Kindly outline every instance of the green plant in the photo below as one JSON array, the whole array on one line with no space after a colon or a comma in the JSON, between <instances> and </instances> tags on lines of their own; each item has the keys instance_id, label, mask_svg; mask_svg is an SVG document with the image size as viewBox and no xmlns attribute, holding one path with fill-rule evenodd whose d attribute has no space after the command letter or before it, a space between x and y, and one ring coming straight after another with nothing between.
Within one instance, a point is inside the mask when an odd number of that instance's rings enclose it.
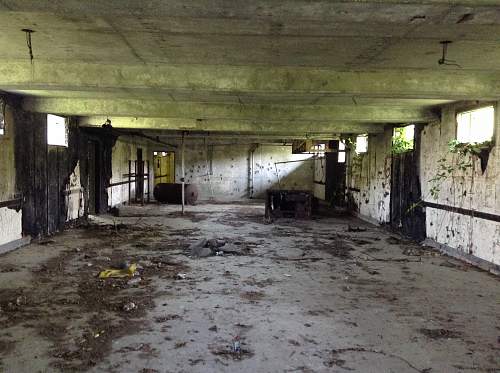
<instances>
[{"instance_id":1,"label":"green plant","mask_svg":"<svg viewBox=\"0 0 500 373\"><path fill-rule=\"evenodd\" d=\"M432 185L428 193L435 199L438 199L443 182L451 176L452 176L455 171L460 171L464 172L472 167L473 164L472 159L473 156L480 156L482 148L483 149L491 147L491 142L479 143L461 143L456 140L451 140L448 144L448 152L454 155L452 162L448 162L447 155L444 156L437 161L438 165L438 169L436 175L428 181Z\"/></svg>"},{"instance_id":2,"label":"green plant","mask_svg":"<svg viewBox=\"0 0 500 373\"><path fill-rule=\"evenodd\" d=\"M394 154L398 154L406 152L413 149L414 143L413 139L409 140L405 134L405 127L401 127L403 128L395 128L394 131L392 142L392 153Z\"/></svg>"},{"instance_id":3,"label":"green plant","mask_svg":"<svg viewBox=\"0 0 500 373\"><path fill-rule=\"evenodd\" d=\"M438 169L436 175L428 181L432 184L428 194L436 200L438 199L441 189L442 184L457 171L465 172L467 170L472 168L473 164L473 156L480 157L484 151L492 148L493 144L491 141L480 143L461 143L455 139L448 142L448 153L438 160ZM407 209L406 213L409 213L416 208L422 205L425 198L413 204ZM452 154L453 156L452 160L448 163L448 154Z\"/></svg>"}]
</instances>

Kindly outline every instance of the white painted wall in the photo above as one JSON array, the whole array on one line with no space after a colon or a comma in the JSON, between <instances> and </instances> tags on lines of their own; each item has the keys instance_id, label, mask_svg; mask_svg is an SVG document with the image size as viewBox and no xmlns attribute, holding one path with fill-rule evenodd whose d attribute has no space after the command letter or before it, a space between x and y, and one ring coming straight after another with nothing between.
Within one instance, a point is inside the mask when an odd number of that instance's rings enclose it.
<instances>
[{"instance_id":1,"label":"white painted wall","mask_svg":"<svg viewBox=\"0 0 500 373\"><path fill-rule=\"evenodd\" d=\"M192 183L197 185L199 192L199 200L206 200L212 199L224 201L248 199L253 177L253 198L264 198L267 189L274 189L313 190L313 182L314 162L310 159L313 155L305 154L292 154L292 147L275 144L259 144L254 152L252 165L250 150L253 144L225 139L211 138L209 140L186 138L185 155L185 176L186 183ZM180 146L175 150L176 174L176 180L180 181L181 173L180 141L173 142ZM290 163L274 163L291 161Z\"/></svg>"},{"instance_id":2,"label":"white painted wall","mask_svg":"<svg viewBox=\"0 0 500 373\"><path fill-rule=\"evenodd\" d=\"M370 135L368 139L368 152L357 156L351 151L348 157L348 178L347 183L348 193L357 207L360 216L374 222L385 223L390 221L390 194L391 166L392 128L387 128L383 133ZM359 191L352 190L357 188Z\"/></svg>"},{"instance_id":3,"label":"white painted wall","mask_svg":"<svg viewBox=\"0 0 500 373\"><path fill-rule=\"evenodd\" d=\"M120 136L113 147L112 154L112 175L110 184L128 180L127 174L129 173L128 164L129 160L133 161L137 160L137 148L142 148L143 156L143 160L150 160L152 170L152 152L150 143L139 139L125 136ZM128 184L123 184L108 188L108 202L109 208L129 201L129 188ZM134 197L136 187L135 183L131 183L131 196ZM144 190L146 193L148 183L144 182ZM151 177L150 182L152 191L153 183L153 178ZM132 173L135 173L134 164L132 164Z\"/></svg>"},{"instance_id":4,"label":"white painted wall","mask_svg":"<svg viewBox=\"0 0 500 373\"><path fill-rule=\"evenodd\" d=\"M313 181L314 163L311 154L292 154L292 145L286 146L269 145L263 144L258 147L256 152L255 167L258 173L254 174L255 182L255 186L254 195L258 198L264 198L267 189L280 189L303 190L313 191ZM275 163L277 162L290 162L288 163Z\"/></svg>"},{"instance_id":5,"label":"white painted wall","mask_svg":"<svg viewBox=\"0 0 500 373\"><path fill-rule=\"evenodd\" d=\"M473 168L465 172L457 171L441 185L438 200L432 198L429 191L432 185L428 181L436 175L438 165L437 160L446 155L451 165L453 161L453 155L448 152L448 142L456 137L455 111L461 106L455 104L443 107L441 122L437 122L427 125L422 133L421 166L422 194L425 200L439 204L500 215L500 115L497 104L496 117L496 144L491 153L486 171L482 173L479 159L473 158ZM500 223L472 217L457 213L430 208L426 208L427 236L438 243L446 245L454 249L459 253L472 255L490 262L500 265Z\"/></svg>"}]
</instances>

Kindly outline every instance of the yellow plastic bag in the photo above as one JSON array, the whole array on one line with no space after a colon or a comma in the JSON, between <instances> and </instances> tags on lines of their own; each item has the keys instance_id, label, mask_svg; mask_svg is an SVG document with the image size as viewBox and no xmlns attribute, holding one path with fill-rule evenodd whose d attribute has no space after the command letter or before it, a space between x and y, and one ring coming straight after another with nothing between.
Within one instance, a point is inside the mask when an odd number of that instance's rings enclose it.
<instances>
[{"instance_id":1,"label":"yellow plastic bag","mask_svg":"<svg viewBox=\"0 0 500 373\"><path fill-rule=\"evenodd\" d=\"M99 278L116 278L133 277L135 272L137 268L137 264L133 263L128 266L128 268L122 269L108 269L104 270L99 273Z\"/></svg>"}]
</instances>

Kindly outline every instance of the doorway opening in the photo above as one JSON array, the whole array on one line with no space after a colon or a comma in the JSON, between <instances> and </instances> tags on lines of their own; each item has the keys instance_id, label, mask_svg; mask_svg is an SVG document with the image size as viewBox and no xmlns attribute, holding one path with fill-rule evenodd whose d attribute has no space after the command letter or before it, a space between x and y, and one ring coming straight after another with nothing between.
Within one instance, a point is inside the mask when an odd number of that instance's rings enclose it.
<instances>
[{"instance_id":1,"label":"doorway opening","mask_svg":"<svg viewBox=\"0 0 500 373\"><path fill-rule=\"evenodd\" d=\"M162 183L175 183L175 152L160 151L156 151L153 153L154 185Z\"/></svg>"},{"instance_id":2,"label":"doorway opening","mask_svg":"<svg viewBox=\"0 0 500 373\"><path fill-rule=\"evenodd\" d=\"M99 143L96 141L88 141L88 194L89 208L88 210L90 214L95 214L100 212L100 205L101 181L100 179L101 175L99 157Z\"/></svg>"},{"instance_id":3,"label":"doorway opening","mask_svg":"<svg viewBox=\"0 0 500 373\"><path fill-rule=\"evenodd\" d=\"M329 148L331 151L325 153L326 163L325 197L325 200L329 202L332 207L341 208L345 208L346 206L345 198L346 176L346 151L345 144L339 140L331 140L329 143Z\"/></svg>"},{"instance_id":4,"label":"doorway opening","mask_svg":"<svg viewBox=\"0 0 500 373\"><path fill-rule=\"evenodd\" d=\"M144 196L144 178L145 174L144 170L143 153L142 148L137 148L136 174L136 201L142 201Z\"/></svg>"}]
</instances>

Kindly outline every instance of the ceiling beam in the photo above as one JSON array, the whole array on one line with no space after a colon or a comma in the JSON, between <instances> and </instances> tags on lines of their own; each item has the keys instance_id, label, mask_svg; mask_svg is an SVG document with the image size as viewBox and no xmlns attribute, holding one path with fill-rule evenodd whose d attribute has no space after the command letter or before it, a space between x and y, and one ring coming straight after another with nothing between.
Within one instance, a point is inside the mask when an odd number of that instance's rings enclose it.
<instances>
[{"instance_id":1,"label":"ceiling beam","mask_svg":"<svg viewBox=\"0 0 500 373\"><path fill-rule=\"evenodd\" d=\"M11 60L0 63L0 90L16 90L96 91L107 90L112 98L113 92L153 90L167 94L173 90L186 91L227 92L237 94L241 92L264 94L268 93L315 94L325 94L343 96L383 97L388 98L417 98L463 100L492 100L500 98L500 70L485 72L443 68L442 70L387 70L365 71L338 71L327 69L296 67L194 65L113 65L82 63L51 63L35 61L33 70L28 61Z\"/></svg>"},{"instance_id":2,"label":"ceiling beam","mask_svg":"<svg viewBox=\"0 0 500 373\"><path fill-rule=\"evenodd\" d=\"M234 132L245 133L302 135L307 134L328 134L353 133L382 133L385 125L379 124L338 122L331 121L327 122L297 121L299 122L281 121L271 121L265 120L261 121L239 120L210 119L200 120L185 118L145 118L123 117L90 116L92 117L81 117L79 120L79 126L100 127L110 118L113 128L157 130L197 131L216 132Z\"/></svg>"},{"instance_id":3,"label":"ceiling beam","mask_svg":"<svg viewBox=\"0 0 500 373\"><path fill-rule=\"evenodd\" d=\"M173 118L211 119L248 120L275 121L339 121L381 123L426 122L437 119L432 111L418 107L403 107L352 105L259 105L177 102L168 102L156 100L116 99L32 98L27 98L23 100L23 108L28 111L66 115L83 116L105 115L113 116L148 117Z\"/></svg>"},{"instance_id":4,"label":"ceiling beam","mask_svg":"<svg viewBox=\"0 0 500 373\"><path fill-rule=\"evenodd\" d=\"M160 0L150 1L146 7L141 0L93 2L91 6L82 5L81 0L65 0L63 8L59 3L52 0L1 0L0 8L9 11L29 11L46 12L58 14L69 14L74 13L101 16L105 14L109 16L133 14L142 16L149 15L162 16L166 15L187 16L200 13L206 17L221 17L221 11L228 8L227 3L222 0L212 1L205 5L198 0L182 0L165 2ZM314 2L314 9L328 10L338 4L346 4L354 6L373 4L403 6L469 6L474 7L485 6L498 6L498 0L323 0ZM310 0L295 0L292 7L289 0L273 1L271 5L267 0L258 0L250 2L243 0L232 0L232 16L238 18L246 16L250 13L269 15L277 8L288 7L288 12L294 14L294 12L301 14L302 10L311 8Z\"/></svg>"}]
</instances>

